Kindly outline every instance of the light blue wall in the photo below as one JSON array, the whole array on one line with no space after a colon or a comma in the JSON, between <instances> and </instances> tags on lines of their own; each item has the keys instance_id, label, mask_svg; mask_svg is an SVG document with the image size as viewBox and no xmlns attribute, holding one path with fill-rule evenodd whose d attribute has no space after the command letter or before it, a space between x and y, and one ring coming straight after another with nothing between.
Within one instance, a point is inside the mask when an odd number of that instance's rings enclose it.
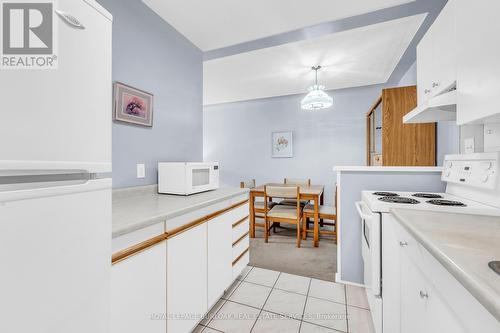
<instances>
[{"instance_id":1,"label":"light blue wall","mask_svg":"<svg viewBox=\"0 0 500 333\"><path fill-rule=\"evenodd\" d=\"M410 67L403 75L398 84L398 86L407 86L416 85L417 81L417 77L416 62L414 62Z\"/></svg>"},{"instance_id":2,"label":"light blue wall","mask_svg":"<svg viewBox=\"0 0 500 333\"><path fill-rule=\"evenodd\" d=\"M157 179L156 165L158 161L201 161L203 157L202 120L202 52L172 27L152 11L141 0L97 0L114 16L113 29L113 80L125 83L154 94L154 103L153 128L142 127L115 122L113 126L113 187L121 187L156 183ZM146 163L146 179L136 179L136 163Z\"/></svg>"},{"instance_id":3,"label":"light blue wall","mask_svg":"<svg viewBox=\"0 0 500 333\"><path fill-rule=\"evenodd\" d=\"M241 180L256 178L257 183L281 181L284 177L303 178L311 178L313 183L327 185L325 202L331 202L335 175L333 169L334 165L365 165L365 114L380 93L381 86L366 87L333 91L328 92L334 99L334 105L331 109L313 112L307 112L300 109L300 102L304 95L296 95L209 106L204 107L204 160L209 161L219 161L221 169L220 173L221 183L237 186ZM277 159L271 158L271 132L282 130L293 131L294 158Z\"/></svg>"},{"instance_id":4,"label":"light blue wall","mask_svg":"<svg viewBox=\"0 0 500 333\"><path fill-rule=\"evenodd\" d=\"M341 199L341 203L339 213L339 223L341 223L340 248L341 261L338 264L341 270L341 281L363 284L363 264L361 252L361 220L355 208L354 203L361 200L361 191L365 190L384 191L404 191L427 192L444 192L446 186L440 181L441 173L381 172L342 172L341 174L339 195Z\"/></svg>"}]
</instances>

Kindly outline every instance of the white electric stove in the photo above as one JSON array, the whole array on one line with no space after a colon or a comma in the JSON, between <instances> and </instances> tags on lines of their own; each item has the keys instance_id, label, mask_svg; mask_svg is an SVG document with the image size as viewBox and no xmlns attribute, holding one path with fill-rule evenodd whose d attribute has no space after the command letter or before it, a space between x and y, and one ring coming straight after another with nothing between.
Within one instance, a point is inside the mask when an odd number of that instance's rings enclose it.
<instances>
[{"instance_id":1,"label":"white electric stove","mask_svg":"<svg viewBox=\"0 0 500 333\"><path fill-rule=\"evenodd\" d=\"M500 216L500 152L463 155L450 155L446 156L441 180L446 183L446 193L396 192L376 189L362 192L362 201L356 202L356 207L362 220L362 253L364 265L364 280L367 296L371 311L376 333L392 333L394 330L384 329L383 320L383 295L382 282L383 278L382 261L384 218L388 218L392 208L400 208L463 214Z\"/></svg>"}]
</instances>

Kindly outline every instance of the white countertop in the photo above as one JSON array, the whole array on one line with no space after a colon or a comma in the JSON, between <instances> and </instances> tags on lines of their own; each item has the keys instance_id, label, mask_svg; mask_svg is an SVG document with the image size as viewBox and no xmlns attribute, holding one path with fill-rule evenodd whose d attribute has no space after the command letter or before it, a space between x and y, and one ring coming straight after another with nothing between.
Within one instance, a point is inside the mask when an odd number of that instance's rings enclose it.
<instances>
[{"instance_id":1,"label":"white countertop","mask_svg":"<svg viewBox=\"0 0 500 333\"><path fill-rule=\"evenodd\" d=\"M335 166L332 171L339 172L416 172L421 173L419 172L442 173L442 167L403 167L381 166Z\"/></svg>"},{"instance_id":2,"label":"white countertop","mask_svg":"<svg viewBox=\"0 0 500 333\"><path fill-rule=\"evenodd\" d=\"M144 228L207 206L247 193L248 189L233 188L229 187L187 196L158 194L156 185L133 187L113 190L113 212L112 235L113 238Z\"/></svg>"},{"instance_id":3,"label":"white countertop","mask_svg":"<svg viewBox=\"0 0 500 333\"><path fill-rule=\"evenodd\" d=\"M487 309L500 322L500 276L487 266L490 261L500 260L500 217L444 213L397 209L392 209L392 213L400 224L406 229Z\"/></svg>"}]
</instances>

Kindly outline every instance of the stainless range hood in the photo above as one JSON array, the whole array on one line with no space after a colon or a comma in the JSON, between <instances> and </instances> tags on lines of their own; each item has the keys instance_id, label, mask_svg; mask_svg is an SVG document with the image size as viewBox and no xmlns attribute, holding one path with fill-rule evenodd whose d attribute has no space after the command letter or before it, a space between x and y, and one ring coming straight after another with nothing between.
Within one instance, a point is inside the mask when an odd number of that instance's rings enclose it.
<instances>
[{"instance_id":1,"label":"stainless range hood","mask_svg":"<svg viewBox=\"0 0 500 333\"><path fill-rule=\"evenodd\" d=\"M419 106L407 114L403 118L403 122L407 124L414 123L430 123L442 121L456 121L457 97L457 90L453 88L428 100L427 102Z\"/></svg>"}]
</instances>

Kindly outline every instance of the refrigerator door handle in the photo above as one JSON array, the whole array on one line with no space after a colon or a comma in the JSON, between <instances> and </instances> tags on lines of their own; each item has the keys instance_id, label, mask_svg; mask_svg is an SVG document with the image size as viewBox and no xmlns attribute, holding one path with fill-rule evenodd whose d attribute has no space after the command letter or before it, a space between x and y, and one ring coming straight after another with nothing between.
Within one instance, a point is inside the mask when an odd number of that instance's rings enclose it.
<instances>
[{"instance_id":1,"label":"refrigerator door handle","mask_svg":"<svg viewBox=\"0 0 500 333\"><path fill-rule=\"evenodd\" d=\"M112 182L110 178L103 179L92 179L80 184L66 185L49 187L33 188L9 191L0 191L0 205L9 202L39 198L44 197L50 197L68 195L76 193L91 192L111 188Z\"/></svg>"},{"instance_id":2,"label":"refrigerator door handle","mask_svg":"<svg viewBox=\"0 0 500 333\"><path fill-rule=\"evenodd\" d=\"M60 10L55 10L55 13L66 22L66 23L75 28L83 30L85 27L78 19L71 15Z\"/></svg>"}]
</instances>

